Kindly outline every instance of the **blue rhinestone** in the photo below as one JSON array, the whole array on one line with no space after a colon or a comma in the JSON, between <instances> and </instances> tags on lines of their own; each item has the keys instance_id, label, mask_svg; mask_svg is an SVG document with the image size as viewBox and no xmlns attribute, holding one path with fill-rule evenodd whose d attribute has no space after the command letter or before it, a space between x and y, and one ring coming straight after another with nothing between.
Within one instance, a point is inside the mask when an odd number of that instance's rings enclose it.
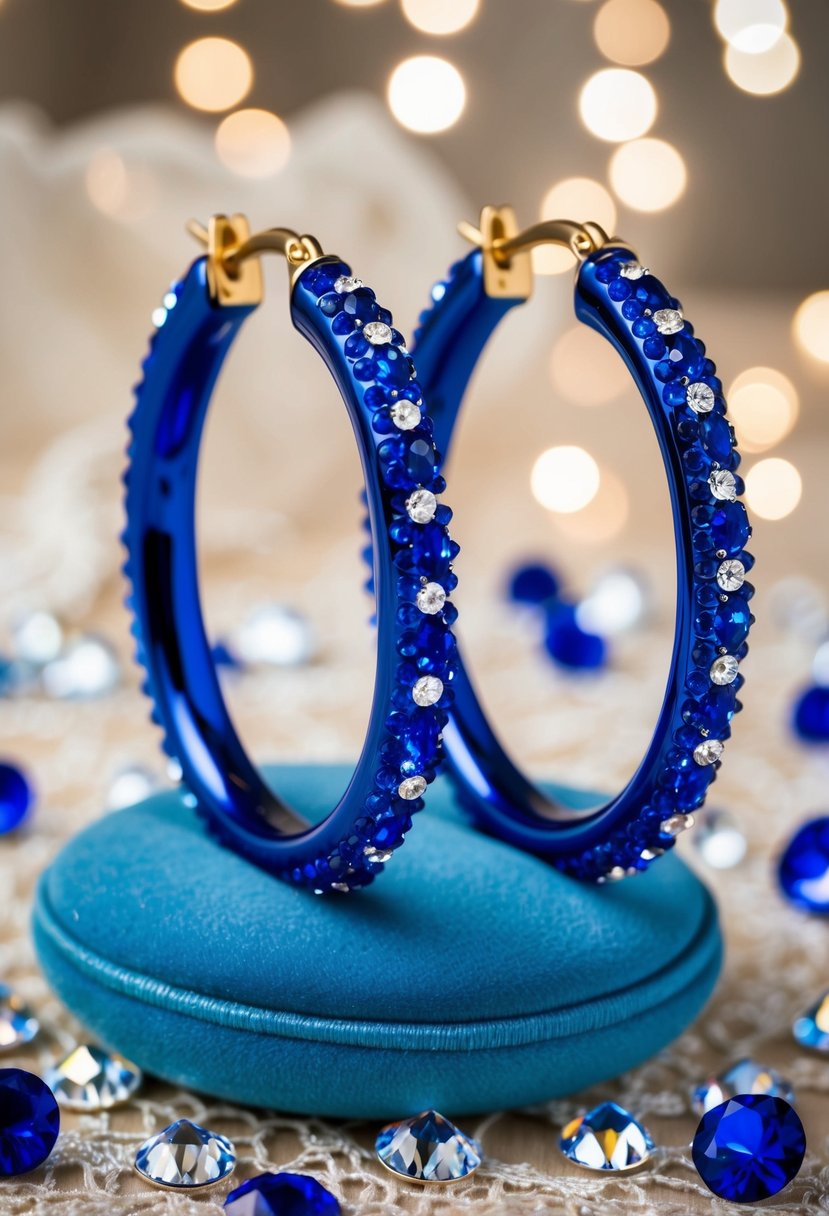
<instances>
[{"instance_id":1,"label":"blue rhinestone","mask_svg":"<svg viewBox=\"0 0 829 1216\"><path fill-rule=\"evenodd\" d=\"M829 914L829 817L818 817L804 824L795 834L784 851L779 863L778 876L783 891L792 903L808 911Z\"/></svg>"},{"instance_id":2,"label":"blue rhinestone","mask_svg":"<svg viewBox=\"0 0 829 1216\"><path fill-rule=\"evenodd\" d=\"M795 1021L793 1028L794 1038L802 1045L824 1053L829 1053L829 991L825 991L817 1003L804 1014Z\"/></svg>"},{"instance_id":3,"label":"blue rhinestone","mask_svg":"<svg viewBox=\"0 0 829 1216\"><path fill-rule=\"evenodd\" d=\"M433 520L424 525L419 525L411 545L411 554L415 569L420 573L444 584L445 577L448 573L450 564L458 552L457 543L452 541L444 526Z\"/></svg>"},{"instance_id":4,"label":"blue rhinestone","mask_svg":"<svg viewBox=\"0 0 829 1216\"><path fill-rule=\"evenodd\" d=\"M226 1198L224 1208L232 1216L339 1216L341 1209L335 1197L314 1179L306 1175L287 1173L264 1173L250 1180L234 1190Z\"/></svg>"},{"instance_id":5,"label":"blue rhinestone","mask_svg":"<svg viewBox=\"0 0 829 1216\"><path fill-rule=\"evenodd\" d=\"M581 1167L594 1170L622 1172L638 1167L648 1159L655 1145L647 1129L630 1113L614 1102L605 1102L572 1121L563 1129L560 1141L560 1149L568 1159Z\"/></svg>"},{"instance_id":6,"label":"blue rhinestone","mask_svg":"<svg viewBox=\"0 0 829 1216\"><path fill-rule=\"evenodd\" d=\"M51 1153L59 1134L60 1116L58 1105L51 1091L40 1078L19 1068L0 1069L0 1177L14 1176L27 1173L41 1165Z\"/></svg>"},{"instance_id":7,"label":"blue rhinestone","mask_svg":"<svg viewBox=\"0 0 829 1216\"><path fill-rule=\"evenodd\" d=\"M797 1176L805 1154L806 1144L803 1126L795 1110L783 1098L745 1093L722 1103L703 1116L692 1143L692 1158L700 1177L712 1192L721 1198L739 1203L756 1203L775 1195Z\"/></svg>"},{"instance_id":8,"label":"blue rhinestone","mask_svg":"<svg viewBox=\"0 0 829 1216\"><path fill-rule=\"evenodd\" d=\"M432 1109L417 1116L389 1125L381 1131L376 1140L376 1152L379 1159L390 1171L408 1179L423 1182L448 1182L469 1176L480 1166L482 1159L480 1146L446 1118Z\"/></svg>"},{"instance_id":9,"label":"blue rhinestone","mask_svg":"<svg viewBox=\"0 0 829 1216\"><path fill-rule=\"evenodd\" d=\"M732 594L725 603L719 603L715 613L713 626L718 645L725 648L730 654L736 651L747 638L752 620L752 616L746 599L742 595Z\"/></svg>"},{"instance_id":10,"label":"blue rhinestone","mask_svg":"<svg viewBox=\"0 0 829 1216\"><path fill-rule=\"evenodd\" d=\"M711 459L723 465L727 465L730 461L733 448L733 441L730 426L722 416L712 413L702 418L699 422L699 432L703 448Z\"/></svg>"},{"instance_id":11,"label":"blue rhinestone","mask_svg":"<svg viewBox=\"0 0 829 1216\"><path fill-rule=\"evenodd\" d=\"M693 509L693 518L696 525L707 528L711 549L724 552L727 557L738 556L752 534L744 506L741 502L725 503L715 507L698 507Z\"/></svg>"},{"instance_id":12,"label":"blue rhinestone","mask_svg":"<svg viewBox=\"0 0 829 1216\"><path fill-rule=\"evenodd\" d=\"M407 385L414 372L414 367L409 357L396 347L389 345L378 347L372 363L373 371L372 378L380 385L389 389L402 389Z\"/></svg>"},{"instance_id":13,"label":"blue rhinestone","mask_svg":"<svg viewBox=\"0 0 829 1216\"><path fill-rule=\"evenodd\" d=\"M760 1094L782 1098L793 1106L795 1099L794 1091L790 1082L774 1069L763 1066L748 1058L738 1061L719 1076L710 1079L693 1090L692 1103L695 1110L700 1116L732 1097L742 1094Z\"/></svg>"},{"instance_id":14,"label":"blue rhinestone","mask_svg":"<svg viewBox=\"0 0 829 1216\"><path fill-rule=\"evenodd\" d=\"M342 297L342 306L345 313L351 316L354 320L364 324L376 318L378 311L374 292L370 289L365 287L361 287Z\"/></svg>"},{"instance_id":15,"label":"blue rhinestone","mask_svg":"<svg viewBox=\"0 0 829 1216\"><path fill-rule=\"evenodd\" d=\"M829 741L829 687L814 686L807 689L800 695L795 704L793 720L794 729L801 739L808 742L822 742Z\"/></svg>"},{"instance_id":16,"label":"blue rhinestone","mask_svg":"<svg viewBox=\"0 0 829 1216\"><path fill-rule=\"evenodd\" d=\"M8 833L17 828L26 817L31 808L34 798L32 786L21 769L9 762L0 762L0 836Z\"/></svg>"},{"instance_id":17,"label":"blue rhinestone","mask_svg":"<svg viewBox=\"0 0 829 1216\"><path fill-rule=\"evenodd\" d=\"M508 587L509 598L515 602L533 604L540 604L555 597L558 593L559 581L552 569L544 563L529 563L516 569L510 579Z\"/></svg>"},{"instance_id":18,"label":"blue rhinestone","mask_svg":"<svg viewBox=\"0 0 829 1216\"><path fill-rule=\"evenodd\" d=\"M563 666L573 669L595 670L600 668L606 663L607 649L605 641L601 636L584 631L578 624L575 607L569 604L557 602L548 615L544 643L549 654L555 661Z\"/></svg>"},{"instance_id":19,"label":"blue rhinestone","mask_svg":"<svg viewBox=\"0 0 829 1216\"><path fill-rule=\"evenodd\" d=\"M732 685L714 686L697 704L690 707L687 719L697 727L708 730L714 737L721 738L728 729L735 710L736 695Z\"/></svg>"},{"instance_id":20,"label":"blue rhinestone","mask_svg":"<svg viewBox=\"0 0 829 1216\"><path fill-rule=\"evenodd\" d=\"M685 812L695 809L703 800L707 789L714 776L714 766L700 766L690 757L685 757L684 767L667 769L659 776L659 785L664 790L670 790L671 796L665 808Z\"/></svg>"}]
</instances>

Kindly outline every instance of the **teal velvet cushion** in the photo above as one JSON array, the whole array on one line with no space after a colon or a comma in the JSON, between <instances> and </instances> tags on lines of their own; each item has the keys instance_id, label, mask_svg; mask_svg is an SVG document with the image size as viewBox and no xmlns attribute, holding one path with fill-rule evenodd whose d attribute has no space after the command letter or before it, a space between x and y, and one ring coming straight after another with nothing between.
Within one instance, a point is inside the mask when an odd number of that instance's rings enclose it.
<instances>
[{"instance_id":1,"label":"teal velvet cushion","mask_svg":"<svg viewBox=\"0 0 829 1216\"><path fill-rule=\"evenodd\" d=\"M438 782L404 847L374 886L352 897L322 899L281 884L215 843L175 791L99 820L69 844L41 879L34 915L35 940L44 971L55 991L97 1038L162 1078L238 1102L322 1115L384 1119L431 1106L458 1114L536 1103L611 1077L654 1054L698 1014L717 977L722 950L715 908L706 887L673 855L636 879L600 887L577 885L543 863L470 829L455 808L449 785ZM271 783L312 817L334 803L350 775L343 767L270 768Z\"/></svg>"}]
</instances>

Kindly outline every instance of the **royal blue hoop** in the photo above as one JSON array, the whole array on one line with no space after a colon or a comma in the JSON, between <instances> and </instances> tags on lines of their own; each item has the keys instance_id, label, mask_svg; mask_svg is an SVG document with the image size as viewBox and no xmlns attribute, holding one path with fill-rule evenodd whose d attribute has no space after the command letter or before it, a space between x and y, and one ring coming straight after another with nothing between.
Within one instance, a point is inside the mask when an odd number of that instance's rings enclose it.
<instances>
[{"instance_id":1,"label":"royal blue hoop","mask_svg":"<svg viewBox=\"0 0 829 1216\"><path fill-rule=\"evenodd\" d=\"M575 293L576 316L608 339L625 361L643 397L656 431L670 487L676 544L678 589L675 638L666 692L652 740L636 773L618 796L597 810L578 812L562 808L522 774L503 749L483 711L463 662L458 655L454 704L443 736L447 762L466 808L485 830L552 861L559 869L586 880L605 881L643 870L693 822L691 811L700 806L718 767L743 679L737 665L746 654L753 587L744 579L754 560L744 549L751 533L744 506L736 500L743 489L733 431L726 420L721 380L677 302L629 250L615 246L592 253L579 267ZM447 454L467 385L485 344L503 316L524 298L493 298L485 292L482 254L478 249L452 267L447 280L438 284L415 338L415 355L430 404L438 447Z\"/></svg>"},{"instance_id":2,"label":"royal blue hoop","mask_svg":"<svg viewBox=\"0 0 829 1216\"><path fill-rule=\"evenodd\" d=\"M311 827L268 788L247 756L225 707L203 621L198 584L194 508L200 439L213 388L229 347L254 306L216 303L211 296L206 259L201 257L165 297L136 397L126 483L126 565L138 660L146 670L144 689L154 702L153 718L162 728L164 749L179 761L189 795L225 844L279 877L318 892L350 890L368 884L403 840L439 760L441 732L452 696L456 644L449 627L457 613L447 598L457 583L451 566L458 549L446 530L452 512L436 499L444 488L439 458L413 366L390 315L342 262L328 257L314 262L297 277L290 301L292 321L327 363L351 417L363 466L372 536L379 653L367 736L351 782L337 806L319 823Z\"/></svg>"}]
</instances>

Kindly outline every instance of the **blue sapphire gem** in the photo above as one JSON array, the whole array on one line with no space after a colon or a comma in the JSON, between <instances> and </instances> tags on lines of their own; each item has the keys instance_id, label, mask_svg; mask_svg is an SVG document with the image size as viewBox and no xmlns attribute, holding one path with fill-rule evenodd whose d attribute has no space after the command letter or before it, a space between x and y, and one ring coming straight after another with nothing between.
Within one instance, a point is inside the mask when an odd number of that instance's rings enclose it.
<instances>
[{"instance_id":1,"label":"blue sapphire gem","mask_svg":"<svg viewBox=\"0 0 829 1216\"><path fill-rule=\"evenodd\" d=\"M342 297L342 307L344 312L363 324L376 319L378 312L378 307L374 293L370 288L360 287Z\"/></svg>"},{"instance_id":2,"label":"blue sapphire gem","mask_svg":"<svg viewBox=\"0 0 829 1216\"><path fill-rule=\"evenodd\" d=\"M34 1170L48 1158L56 1142L60 1127L60 1115L57 1103L51 1091L39 1077L20 1069L0 1069L0 1177L16 1176Z\"/></svg>"},{"instance_id":3,"label":"blue sapphire gem","mask_svg":"<svg viewBox=\"0 0 829 1216\"><path fill-rule=\"evenodd\" d=\"M543 562L526 564L516 569L510 579L508 587L509 598L515 602L531 604L541 604L555 597L559 589L559 581L552 569Z\"/></svg>"},{"instance_id":4,"label":"blue sapphire gem","mask_svg":"<svg viewBox=\"0 0 829 1216\"><path fill-rule=\"evenodd\" d=\"M795 1110L783 1098L753 1094L742 1094L718 1105L703 1116L692 1143L692 1156L695 1167L708 1188L719 1197L736 1203L756 1203L775 1195L797 1176L805 1154L806 1142L803 1126Z\"/></svg>"},{"instance_id":5,"label":"blue sapphire gem","mask_svg":"<svg viewBox=\"0 0 829 1216\"><path fill-rule=\"evenodd\" d=\"M796 1098L791 1083L776 1070L757 1063L748 1057L740 1060L717 1077L711 1078L693 1090L692 1103L695 1111L701 1116L731 1098L744 1094L757 1094L778 1097L793 1105Z\"/></svg>"},{"instance_id":6,"label":"blue sapphire gem","mask_svg":"<svg viewBox=\"0 0 829 1216\"><path fill-rule=\"evenodd\" d=\"M710 533L715 551L724 551L727 556L732 557L738 555L750 538L751 530L744 505L740 502L723 504L711 509Z\"/></svg>"},{"instance_id":7,"label":"blue sapphire gem","mask_svg":"<svg viewBox=\"0 0 829 1216\"><path fill-rule=\"evenodd\" d=\"M22 770L10 762L0 762L0 836L17 829L26 817L32 805L34 798L32 786Z\"/></svg>"},{"instance_id":8,"label":"blue sapphire gem","mask_svg":"<svg viewBox=\"0 0 829 1216\"><path fill-rule=\"evenodd\" d=\"M557 601L548 613L544 642L547 651L556 662L570 669L595 670L601 668L605 663L607 655L607 646L602 636L584 631L578 623L575 606Z\"/></svg>"},{"instance_id":9,"label":"blue sapphire gem","mask_svg":"<svg viewBox=\"0 0 829 1216\"><path fill-rule=\"evenodd\" d=\"M818 817L804 824L795 834L786 848L780 860L778 874L781 887L790 901L797 906L811 912L829 914L829 817Z\"/></svg>"},{"instance_id":10,"label":"blue sapphire gem","mask_svg":"<svg viewBox=\"0 0 829 1216\"><path fill-rule=\"evenodd\" d=\"M747 638L752 620L752 615L747 601L742 595L731 594L726 602L719 603L714 614L713 627L718 645L725 648L729 653L735 652Z\"/></svg>"},{"instance_id":11,"label":"blue sapphire gem","mask_svg":"<svg viewBox=\"0 0 829 1216\"><path fill-rule=\"evenodd\" d=\"M224 1207L230 1216L339 1216L341 1209L335 1197L313 1178L306 1175L283 1172L261 1174L233 1190L225 1200Z\"/></svg>"},{"instance_id":12,"label":"blue sapphire gem","mask_svg":"<svg viewBox=\"0 0 829 1216\"><path fill-rule=\"evenodd\" d=\"M823 1052L829 1053L829 991L826 991L814 1006L794 1022L793 1031L795 1039L804 1046Z\"/></svg>"},{"instance_id":13,"label":"blue sapphire gem","mask_svg":"<svg viewBox=\"0 0 829 1216\"><path fill-rule=\"evenodd\" d=\"M396 347L390 345L386 345L378 348L371 363L372 369L372 377L379 385L391 390L399 390L406 386L414 373L414 366L409 357Z\"/></svg>"},{"instance_id":14,"label":"blue sapphire gem","mask_svg":"<svg viewBox=\"0 0 829 1216\"><path fill-rule=\"evenodd\" d=\"M421 1182L450 1182L469 1176L480 1166L482 1159L480 1145L434 1109L419 1115L387 1126L378 1135L375 1146L378 1159L392 1172L408 1179Z\"/></svg>"},{"instance_id":15,"label":"blue sapphire gem","mask_svg":"<svg viewBox=\"0 0 829 1216\"><path fill-rule=\"evenodd\" d=\"M807 742L822 742L829 741L829 687L816 685L807 689L798 697L794 708L793 723L795 731L801 739Z\"/></svg>"},{"instance_id":16,"label":"blue sapphire gem","mask_svg":"<svg viewBox=\"0 0 829 1216\"><path fill-rule=\"evenodd\" d=\"M647 1129L629 1112L614 1102L604 1102L571 1122L562 1130L560 1148L566 1157L581 1167L596 1170L622 1172L637 1168L647 1160L655 1145Z\"/></svg>"},{"instance_id":17,"label":"blue sapphire gem","mask_svg":"<svg viewBox=\"0 0 829 1216\"><path fill-rule=\"evenodd\" d=\"M702 418L699 423L701 443L704 449L710 458L722 465L728 465L731 459L733 448L733 441L730 427L725 418L720 415L713 413Z\"/></svg>"},{"instance_id":18,"label":"blue sapphire gem","mask_svg":"<svg viewBox=\"0 0 829 1216\"><path fill-rule=\"evenodd\" d=\"M700 701L688 707L687 720L694 725L707 731L715 737L722 738L729 728L736 706L736 696L733 685L713 686Z\"/></svg>"}]
</instances>

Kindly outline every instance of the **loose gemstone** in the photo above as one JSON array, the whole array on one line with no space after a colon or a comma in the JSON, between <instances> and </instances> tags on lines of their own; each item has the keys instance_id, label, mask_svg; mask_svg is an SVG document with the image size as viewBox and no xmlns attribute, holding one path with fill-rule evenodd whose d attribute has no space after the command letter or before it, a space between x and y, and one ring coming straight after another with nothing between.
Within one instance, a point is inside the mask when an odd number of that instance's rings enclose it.
<instances>
[{"instance_id":1,"label":"loose gemstone","mask_svg":"<svg viewBox=\"0 0 829 1216\"><path fill-rule=\"evenodd\" d=\"M390 326L380 321L371 321L364 325L362 332L365 338L373 345L381 345L389 343L392 338L392 330Z\"/></svg>"},{"instance_id":2,"label":"loose gemstone","mask_svg":"<svg viewBox=\"0 0 829 1216\"><path fill-rule=\"evenodd\" d=\"M722 686L732 684L739 673L739 662L733 655L721 655L716 658L711 665L709 671L710 678L714 684Z\"/></svg>"},{"instance_id":3,"label":"loose gemstone","mask_svg":"<svg viewBox=\"0 0 829 1216\"><path fill-rule=\"evenodd\" d=\"M559 579L550 567L541 563L530 563L517 568L510 578L508 590L509 598L516 602L535 605L544 603L557 595L559 588Z\"/></svg>"},{"instance_id":4,"label":"loose gemstone","mask_svg":"<svg viewBox=\"0 0 829 1216\"><path fill-rule=\"evenodd\" d=\"M14 657L22 662L37 667L42 667L58 657L63 645L63 627L54 615L45 611L36 611L18 621L13 630L12 637Z\"/></svg>"},{"instance_id":5,"label":"loose gemstone","mask_svg":"<svg viewBox=\"0 0 829 1216\"><path fill-rule=\"evenodd\" d=\"M399 429L404 431L413 429L419 425L422 419L422 413L420 407L412 401L402 400L395 403L391 408L390 412L392 420Z\"/></svg>"},{"instance_id":6,"label":"loose gemstone","mask_svg":"<svg viewBox=\"0 0 829 1216\"><path fill-rule=\"evenodd\" d=\"M406 501L406 509L409 516L415 523L425 524L433 519L437 508L437 498L432 492L424 489L417 489Z\"/></svg>"},{"instance_id":7,"label":"loose gemstone","mask_svg":"<svg viewBox=\"0 0 829 1216\"><path fill-rule=\"evenodd\" d=\"M799 828L785 849L779 863L778 874L780 884L787 898L795 905L811 912L829 914L829 817L824 816L809 821Z\"/></svg>"},{"instance_id":8,"label":"loose gemstone","mask_svg":"<svg viewBox=\"0 0 829 1216\"><path fill-rule=\"evenodd\" d=\"M417 680L412 689L412 697L416 704L422 707L434 705L440 700L444 690L444 682L437 676L423 676Z\"/></svg>"},{"instance_id":9,"label":"loose gemstone","mask_svg":"<svg viewBox=\"0 0 829 1216\"><path fill-rule=\"evenodd\" d=\"M667 308L655 311L652 318L656 326L659 333L669 335L680 332L684 327L685 323L682 314L679 310Z\"/></svg>"},{"instance_id":10,"label":"loose gemstone","mask_svg":"<svg viewBox=\"0 0 829 1216\"><path fill-rule=\"evenodd\" d=\"M306 1175L290 1173L263 1173L230 1192L224 1203L224 1210L231 1216L339 1216L341 1209L335 1197L313 1178Z\"/></svg>"},{"instance_id":11,"label":"loose gemstone","mask_svg":"<svg viewBox=\"0 0 829 1216\"><path fill-rule=\"evenodd\" d=\"M806 1141L802 1123L793 1108L783 1098L758 1094L741 1094L709 1110L702 1118L692 1143L692 1156L695 1167L708 1188L720 1198L741 1203L757 1203L777 1193L796 1177L805 1155Z\"/></svg>"},{"instance_id":12,"label":"loose gemstone","mask_svg":"<svg viewBox=\"0 0 829 1216\"><path fill-rule=\"evenodd\" d=\"M340 294L347 294L363 287L363 282L358 278L348 275L341 275L334 281L334 291Z\"/></svg>"},{"instance_id":13,"label":"loose gemstone","mask_svg":"<svg viewBox=\"0 0 829 1216\"><path fill-rule=\"evenodd\" d=\"M44 1078L60 1105L72 1110L89 1112L109 1109L126 1101L136 1092L143 1080L141 1070L115 1053L109 1053L95 1046L81 1045L48 1072Z\"/></svg>"},{"instance_id":14,"label":"loose gemstone","mask_svg":"<svg viewBox=\"0 0 829 1216\"><path fill-rule=\"evenodd\" d=\"M616 636L629 631L641 622L646 613L650 589L643 577L635 571L622 566L614 566L606 569L590 587L586 596L579 603L576 609L576 620L580 627L586 631L600 636Z\"/></svg>"},{"instance_id":15,"label":"loose gemstone","mask_svg":"<svg viewBox=\"0 0 829 1216\"><path fill-rule=\"evenodd\" d=\"M713 410L715 403L715 395L710 386L702 382L689 384L686 391L686 400L689 407L698 414L708 413Z\"/></svg>"},{"instance_id":16,"label":"loose gemstone","mask_svg":"<svg viewBox=\"0 0 829 1216\"><path fill-rule=\"evenodd\" d=\"M619 263L619 274L624 278L634 281L640 279L650 271L635 260L629 260Z\"/></svg>"},{"instance_id":17,"label":"loose gemstone","mask_svg":"<svg viewBox=\"0 0 829 1216\"><path fill-rule=\"evenodd\" d=\"M443 587L435 582L427 582L418 592L416 598L417 606L422 613L429 615L435 615L441 612L446 602L446 593Z\"/></svg>"},{"instance_id":18,"label":"loose gemstone","mask_svg":"<svg viewBox=\"0 0 829 1216\"><path fill-rule=\"evenodd\" d=\"M740 863L746 855L747 842L734 817L728 811L711 808L703 810L697 817L697 826L693 838L693 844L704 862L713 869L723 870L732 868Z\"/></svg>"},{"instance_id":19,"label":"loose gemstone","mask_svg":"<svg viewBox=\"0 0 829 1216\"><path fill-rule=\"evenodd\" d=\"M425 791L427 787L427 783L424 777L420 775L405 778L398 786L398 794L403 800L410 801L419 798Z\"/></svg>"},{"instance_id":20,"label":"loose gemstone","mask_svg":"<svg viewBox=\"0 0 829 1216\"><path fill-rule=\"evenodd\" d=\"M725 469L714 469L709 476L709 484L712 494L715 499L734 502L737 498L736 479L733 473Z\"/></svg>"},{"instance_id":21,"label":"loose gemstone","mask_svg":"<svg viewBox=\"0 0 829 1216\"><path fill-rule=\"evenodd\" d=\"M825 991L816 1004L795 1021L793 1028L794 1037L802 1045L829 1054L829 991Z\"/></svg>"},{"instance_id":22,"label":"loose gemstone","mask_svg":"<svg viewBox=\"0 0 829 1216\"><path fill-rule=\"evenodd\" d=\"M120 683L121 673L119 661L115 651L107 640L93 633L79 637L43 668L42 680L46 694L57 699L86 700L106 695Z\"/></svg>"},{"instance_id":23,"label":"loose gemstone","mask_svg":"<svg viewBox=\"0 0 829 1216\"><path fill-rule=\"evenodd\" d=\"M620 1172L633 1169L647 1161L655 1145L647 1129L629 1112L614 1102L604 1102L570 1123L561 1132L560 1149L569 1160L587 1169Z\"/></svg>"},{"instance_id":24,"label":"loose gemstone","mask_svg":"<svg viewBox=\"0 0 829 1216\"><path fill-rule=\"evenodd\" d=\"M39 1022L27 1004L11 989L4 984L0 984L0 1052L17 1048L31 1042L39 1032Z\"/></svg>"},{"instance_id":25,"label":"loose gemstone","mask_svg":"<svg viewBox=\"0 0 829 1216\"><path fill-rule=\"evenodd\" d=\"M205 1129L185 1119L180 1119L144 1143L136 1153L135 1170L154 1184L173 1189L193 1189L211 1185L230 1176L235 1168L236 1162L235 1150L230 1141L217 1133Z\"/></svg>"},{"instance_id":26,"label":"loose gemstone","mask_svg":"<svg viewBox=\"0 0 829 1216\"><path fill-rule=\"evenodd\" d=\"M728 592L737 591L745 581L746 571L743 562L737 559L727 559L720 564L716 576L719 587Z\"/></svg>"},{"instance_id":27,"label":"loose gemstone","mask_svg":"<svg viewBox=\"0 0 829 1216\"><path fill-rule=\"evenodd\" d=\"M159 776L147 767L135 764L123 767L114 776L107 791L106 804L108 809L116 810L137 804L160 790L163 784Z\"/></svg>"},{"instance_id":28,"label":"loose gemstone","mask_svg":"<svg viewBox=\"0 0 829 1216\"><path fill-rule=\"evenodd\" d=\"M382 1130L376 1139L376 1152L380 1161L392 1172L408 1179L421 1182L449 1182L469 1177L482 1163L482 1152L477 1142L436 1111L429 1110L415 1117L391 1124Z\"/></svg>"},{"instance_id":29,"label":"loose gemstone","mask_svg":"<svg viewBox=\"0 0 829 1216\"><path fill-rule=\"evenodd\" d=\"M570 669L595 670L604 666L607 655L607 645L601 636L585 631L579 623L576 606L556 600L548 614L544 642L547 651L556 662Z\"/></svg>"},{"instance_id":30,"label":"loose gemstone","mask_svg":"<svg viewBox=\"0 0 829 1216\"><path fill-rule=\"evenodd\" d=\"M35 1169L48 1158L57 1140L60 1127L60 1112L52 1092L39 1077L20 1069L0 1069L0 1177L18 1176Z\"/></svg>"},{"instance_id":31,"label":"loose gemstone","mask_svg":"<svg viewBox=\"0 0 829 1216\"><path fill-rule=\"evenodd\" d=\"M23 771L16 765L8 761L0 763L0 837L18 828L28 815L34 801L34 792L31 784Z\"/></svg>"},{"instance_id":32,"label":"loose gemstone","mask_svg":"<svg viewBox=\"0 0 829 1216\"><path fill-rule=\"evenodd\" d=\"M673 837L676 837L693 825L694 819L692 815L678 814L670 816L661 822L659 827L660 833Z\"/></svg>"},{"instance_id":33,"label":"loose gemstone","mask_svg":"<svg viewBox=\"0 0 829 1216\"><path fill-rule=\"evenodd\" d=\"M757 1063L749 1058L743 1058L718 1076L709 1079L692 1091L692 1103L695 1113L702 1115L730 1099L742 1094L751 1094L778 1097L793 1105L796 1098L791 1083L776 1070Z\"/></svg>"},{"instance_id":34,"label":"loose gemstone","mask_svg":"<svg viewBox=\"0 0 829 1216\"><path fill-rule=\"evenodd\" d=\"M720 740L713 738L709 738L704 740L695 747L693 754L695 762L702 766L709 766L715 764L722 756L724 749L724 745Z\"/></svg>"},{"instance_id":35,"label":"loose gemstone","mask_svg":"<svg viewBox=\"0 0 829 1216\"><path fill-rule=\"evenodd\" d=\"M809 742L821 742L829 740L829 687L815 686L808 688L799 696L795 704L793 721L795 730L800 738Z\"/></svg>"},{"instance_id":36,"label":"loose gemstone","mask_svg":"<svg viewBox=\"0 0 829 1216\"><path fill-rule=\"evenodd\" d=\"M310 661L315 651L315 642L308 619L292 609L277 602L258 606L236 632L232 640L233 648L244 664L264 664L280 667L300 666Z\"/></svg>"}]
</instances>

